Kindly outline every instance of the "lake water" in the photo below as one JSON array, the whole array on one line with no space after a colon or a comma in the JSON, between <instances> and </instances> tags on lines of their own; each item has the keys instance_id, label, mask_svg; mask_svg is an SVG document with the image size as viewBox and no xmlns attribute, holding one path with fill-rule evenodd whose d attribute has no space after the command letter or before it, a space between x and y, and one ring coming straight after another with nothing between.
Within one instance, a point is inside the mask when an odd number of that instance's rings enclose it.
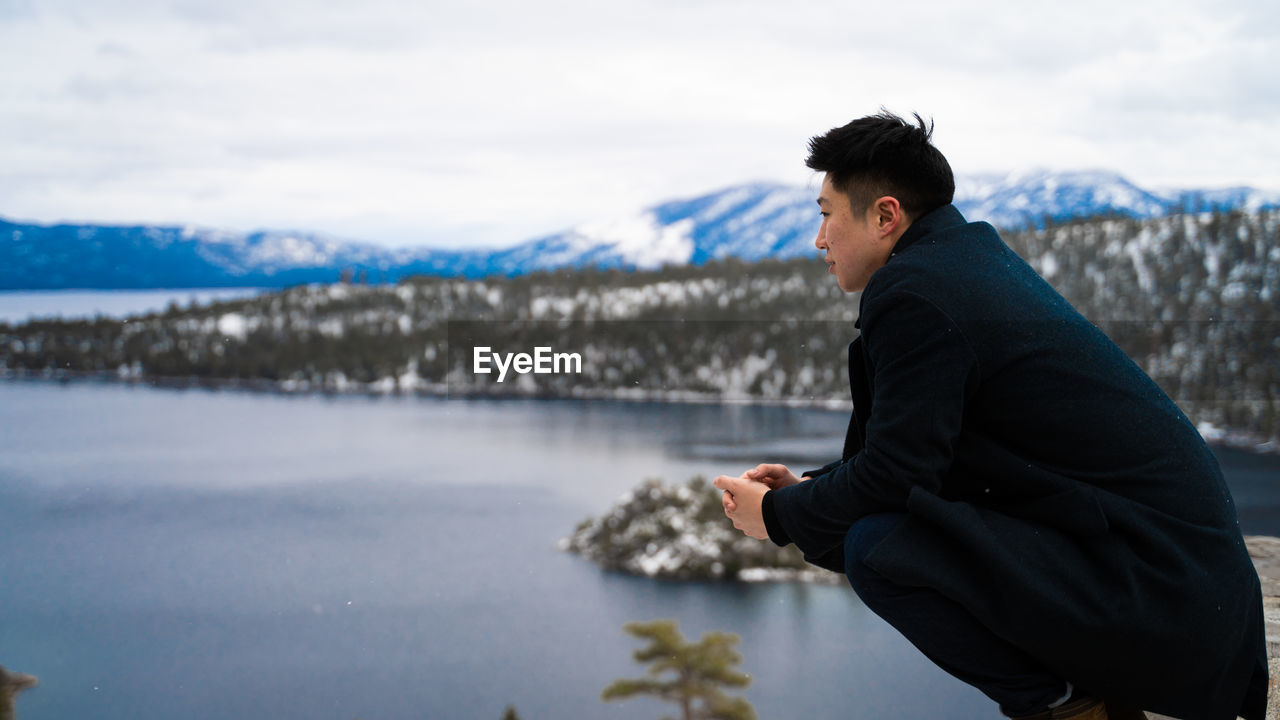
<instances>
[{"instance_id":1,"label":"lake water","mask_svg":"<svg viewBox=\"0 0 1280 720\"><path fill-rule=\"evenodd\" d=\"M265 291L259 288L196 288L192 289L128 290L61 290L39 291L0 291L0 322L15 324L36 318L91 318L98 316L119 318L165 310L172 301L185 308L193 303L203 305L216 301L252 296Z\"/></svg>"},{"instance_id":2,"label":"lake water","mask_svg":"<svg viewBox=\"0 0 1280 720\"><path fill-rule=\"evenodd\" d=\"M688 638L719 629L741 635L742 666L755 680L742 694L767 718L999 717L985 697L936 669L843 587L667 583L611 574L554 548L581 518L599 513L643 478L738 472L766 456L822 460L840 450L845 414L800 409L601 402L330 398L133 387L115 384L0 381L0 653L0 665L39 676L41 685L18 700L21 720L76 718L498 718L509 703L525 718L655 718L671 708L646 698L604 705L598 694L613 678L642 674L629 655L637 644L620 629L626 621L674 617ZM1226 451L1222 454L1247 532L1279 534L1280 459Z\"/></svg>"}]
</instances>

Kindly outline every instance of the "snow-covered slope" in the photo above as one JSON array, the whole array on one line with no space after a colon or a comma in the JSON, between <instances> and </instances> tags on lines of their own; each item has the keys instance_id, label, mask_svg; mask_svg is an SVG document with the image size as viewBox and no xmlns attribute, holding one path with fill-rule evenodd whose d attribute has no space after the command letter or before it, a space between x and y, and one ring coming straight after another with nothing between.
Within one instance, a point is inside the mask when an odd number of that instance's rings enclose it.
<instances>
[{"instance_id":1,"label":"snow-covered slope","mask_svg":"<svg viewBox=\"0 0 1280 720\"><path fill-rule=\"evenodd\" d=\"M585 224L499 250L392 249L310 233L270 231L245 234L198 228L19 224L0 220L0 289L284 286L309 282L330 282L346 276L384 282L415 274L474 277L497 274L509 276L568 267L647 269L669 264L697 264L730 256L750 261L811 255L819 220L814 200L817 189L769 183L748 183L697 197L665 202L629 216ZM1252 210L1280 204L1280 195L1242 187L1217 190L1144 190L1112 171L1056 172L1039 170L997 175L975 175L958 179L955 203L967 217L1010 229L1099 214L1118 214L1141 218L1161 215L1174 210L1240 207Z\"/></svg>"},{"instance_id":2,"label":"snow-covered slope","mask_svg":"<svg viewBox=\"0 0 1280 720\"><path fill-rule=\"evenodd\" d=\"M1117 173L1101 171L1052 172L1040 170L1000 175L973 175L958 179L955 204L970 220L984 220L998 226L1010 229L1042 224L1046 219L1059 220L1099 214L1116 213L1138 217L1149 217L1163 214L1169 209L1169 200L1136 186Z\"/></svg>"}]
</instances>

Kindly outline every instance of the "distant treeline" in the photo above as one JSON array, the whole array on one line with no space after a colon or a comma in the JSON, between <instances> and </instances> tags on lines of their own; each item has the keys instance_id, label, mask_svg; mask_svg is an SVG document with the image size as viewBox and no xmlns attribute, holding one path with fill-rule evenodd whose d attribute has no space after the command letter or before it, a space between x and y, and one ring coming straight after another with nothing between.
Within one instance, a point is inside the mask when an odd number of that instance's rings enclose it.
<instances>
[{"instance_id":1,"label":"distant treeline","mask_svg":"<svg viewBox=\"0 0 1280 720\"><path fill-rule=\"evenodd\" d=\"M0 325L0 373L57 376L93 373L129 379L256 383L287 391L351 391L725 399L820 403L847 403L843 352L855 333L858 299L840 292L815 251L815 259L751 263L729 260L643 272L608 270L560 271L474 281L416 277L390 286L350 284L296 287L272 294L132 318ZM1234 432L1275 439L1280 398L1280 211L1178 214L1154 219L1096 218L1006 234L1006 241L1157 380L1194 420ZM539 346L582 357L581 374L509 374L504 382L473 372L473 351L478 345L503 353L531 353Z\"/></svg>"}]
</instances>

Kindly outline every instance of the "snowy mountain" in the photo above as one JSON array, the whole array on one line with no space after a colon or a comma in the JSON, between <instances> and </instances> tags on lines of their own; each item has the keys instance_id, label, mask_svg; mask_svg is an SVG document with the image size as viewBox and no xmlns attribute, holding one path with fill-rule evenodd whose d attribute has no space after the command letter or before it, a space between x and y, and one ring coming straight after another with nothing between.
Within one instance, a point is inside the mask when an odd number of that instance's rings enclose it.
<instances>
[{"instance_id":1,"label":"snowy mountain","mask_svg":"<svg viewBox=\"0 0 1280 720\"><path fill-rule=\"evenodd\" d=\"M587 224L494 254L491 259L491 271L505 275L521 274L530 270L588 266L651 269L667 264L702 264L708 260L732 256L754 261L767 257L788 257L809 253L819 220L812 190L775 184L756 183L734 187L696 198L667 202L614 222Z\"/></svg>"},{"instance_id":2,"label":"snowy mountain","mask_svg":"<svg viewBox=\"0 0 1280 720\"><path fill-rule=\"evenodd\" d=\"M403 261L384 248L368 244L347 242L316 234L271 231L240 234L216 230L174 227L66 225L49 226L11 223L0 218L0 289L213 287L246 286L278 287L308 282L337 280L344 269L384 272Z\"/></svg>"},{"instance_id":3,"label":"snowy mountain","mask_svg":"<svg viewBox=\"0 0 1280 720\"><path fill-rule=\"evenodd\" d=\"M662 203L628 217L590 223L498 250L393 249L311 233L271 231L243 234L216 230L178 227L19 224L0 219L0 289L211 287L242 286L280 287L311 282L333 282L345 276L379 282L414 275L473 277L496 275L512 276L567 267L649 269L668 264L701 264L714 258L735 257L750 261L811 255L819 219L814 202L817 189L753 182L693 198ZM955 203L970 220L986 220L1009 230L1098 214L1115 214L1146 218L1182 209L1243 208L1251 210L1280 205L1280 195L1242 187L1215 190L1145 190L1112 172L1052 172L1040 170L999 175L978 175L959 178Z\"/></svg>"},{"instance_id":4,"label":"snowy mountain","mask_svg":"<svg viewBox=\"0 0 1280 720\"><path fill-rule=\"evenodd\" d=\"M958 179L955 204L970 220L985 220L1003 228L1011 229L1043 225L1046 219L1057 221L1084 216L1115 213L1139 217L1150 217L1165 214L1173 204L1173 200L1139 188L1118 174L1104 171L1054 172L1036 170L1003 175L974 175Z\"/></svg>"}]
</instances>

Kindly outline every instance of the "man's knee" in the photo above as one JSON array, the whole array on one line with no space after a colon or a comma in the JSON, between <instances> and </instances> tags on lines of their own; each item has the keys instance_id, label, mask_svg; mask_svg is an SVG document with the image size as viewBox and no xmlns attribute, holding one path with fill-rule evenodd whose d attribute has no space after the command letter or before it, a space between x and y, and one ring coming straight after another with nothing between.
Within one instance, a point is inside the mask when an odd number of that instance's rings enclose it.
<instances>
[{"instance_id":1,"label":"man's knee","mask_svg":"<svg viewBox=\"0 0 1280 720\"><path fill-rule=\"evenodd\" d=\"M845 543L845 567L846 575L853 588L861 596L873 592L877 585L886 582L879 574L866 565L865 561L876 546L905 520L906 515L897 513L880 513L865 516L854 523L846 534Z\"/></svg>"}]
</instances>

